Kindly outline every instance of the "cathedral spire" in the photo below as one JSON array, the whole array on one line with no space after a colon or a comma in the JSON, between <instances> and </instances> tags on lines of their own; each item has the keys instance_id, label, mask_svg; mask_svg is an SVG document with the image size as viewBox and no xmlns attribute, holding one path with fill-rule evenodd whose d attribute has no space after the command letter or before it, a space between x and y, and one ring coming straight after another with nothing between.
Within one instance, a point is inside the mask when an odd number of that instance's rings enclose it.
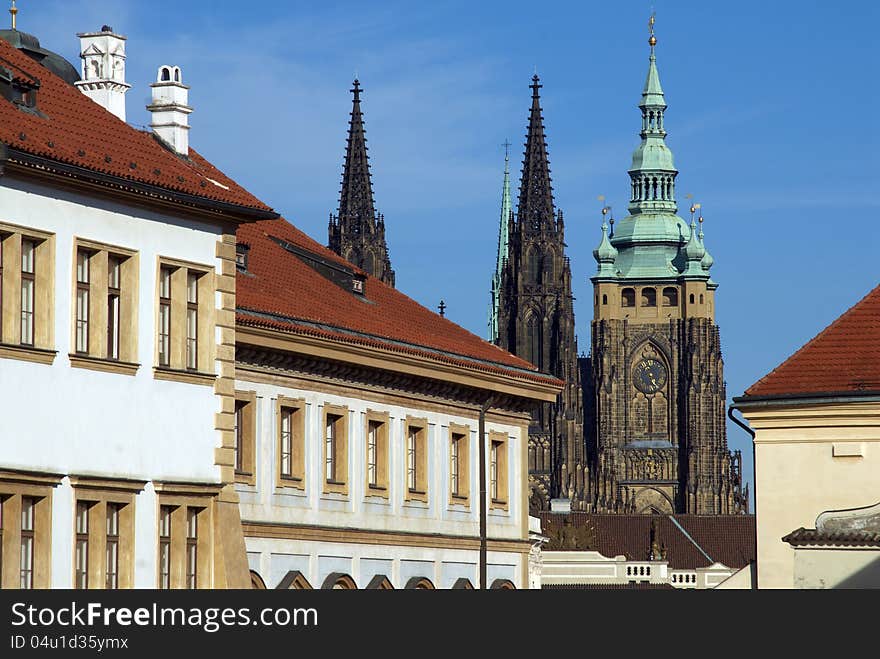
<instances>
[{"instance_id":1,"label":"cathedral spire","mask_svg":"<svg viewBox=\"0 0 880 659\"><path fill-rule=\"evenodd\" d=\"M390 285L394 286L394 273L391 269L385 237L384 217L375 210L360 95L361 91L359 80L355 78L351 91L353 96L339 204L338 215L330 218L328 247L375 277Z\"/></svg>"},{"instance_id":2,"label":"cathedral spire","mask_svg":"<svg viewBox=\"0 0 880 659\"><path fill-rule=\"evenodd\" d=\"M533 233L545 230L555 231L554 207L548 157L539 92L542 86L539 82L539 78L536 73L532 79L532 102L523 165L518 210L518 222L521 230L527 233Z\"/></svg>"},{"instance_id":3,"label":"cathedral spire","mask_svg":"<svg viewBox=\"0 0 880 659\"><path fill-rule=\"evenodd\" d=\"M361 90L359 80L355 79L351 91L353 95L353 104L349 128L339 207L339 216L346 216L352 220L372 227L376 218L363 119L360 97Z\"/></svg>"},{"instance_id":4,"label":"cathedral spire","mask_svg":"<svg viewBox=\"0 0 880 659\"><path fill-rule=\"evenodd\" d=\"M667 107L656 62L655 47L658 41L654 35L654 16L649 23L651 34L649 40L650 51L648 71L639 106L642 116L642 122L640 134L641 142L633 154L631 168L629 172L631 179L631 202L628 208L632 214L659 212L676 213L677 209L674 195L675 179L678 173L674 166L672 153L665 143L666 133L664 123L664 116Z\"/></svg>"},{"instance_id":5,"label":"cathedral spire","mask_svg":"<svg viewBox=\"0 0 880 659\"><path fill-rule=\"evenodd\" d=\"M505 142L505 162L502 195L501 212L499 226L496 269L492 281L492 299L490 311L489 340L493 342L497 341L499 329L498 324L499 305L502 275L508 257L509 247L509 234L510 218L512 211L510 188L509 163L509 142Z\"/></svg>"}]
</instances>

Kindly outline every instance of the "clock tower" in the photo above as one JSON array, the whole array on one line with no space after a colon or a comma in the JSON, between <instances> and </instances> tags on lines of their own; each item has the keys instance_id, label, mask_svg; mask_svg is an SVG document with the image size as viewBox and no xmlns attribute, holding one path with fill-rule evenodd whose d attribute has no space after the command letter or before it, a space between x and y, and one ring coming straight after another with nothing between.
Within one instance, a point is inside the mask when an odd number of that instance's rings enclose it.
<instances>
[{"instance_id":1,"label":"clock tower","mask_svg":"<svg viewBox=\"0 0 880 659\"><path fill-rule=\"evenodd\" d=\"M652 16L648 73L641 99L641 142L634 152L629 172L631 193L627 217L609 228L603 208L602 238L594 253L599 268L591 280L594 290L590 364L584 402L593 409L586 435L588 474L581 489L571 496L587 502L586 508L595 512L648 513L734 514L745 511L747 496L742 490L739 453L727 449L725 418L726 398L719 330L715 322L715 283L709 274L714 261L705 247L701 216L695 220L699 205L691 206L690 223L679 217L675 191L678 172L666 142L666 104L657 69Z\"/></svg>"}]
</instances>

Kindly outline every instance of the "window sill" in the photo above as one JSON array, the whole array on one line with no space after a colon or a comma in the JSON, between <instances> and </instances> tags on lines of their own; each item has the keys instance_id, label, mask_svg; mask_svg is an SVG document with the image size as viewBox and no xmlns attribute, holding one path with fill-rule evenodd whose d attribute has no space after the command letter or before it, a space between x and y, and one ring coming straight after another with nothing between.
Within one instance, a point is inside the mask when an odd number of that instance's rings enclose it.
<instances>
[{"instance_id":1,"label":"window sill","mask_svg":"<svg viewBox=\"0 0 880 659\"><path fill-rule=\"evenodd\" d=\"M5 344L0 344L0 358L15 359L48 365L53 364L57 351L21 345Z\"/></svg>"},{"instance_id":2,"label":"window sill","mask_svg":"<svg viewBox=\"0 0 880 659\"><path fill-rule=\"evenodd\" d=\"M255 474L248 472L234 472L234 482L237 484L247 485L252 486L256 486L256 479Z\"/></svg>"},{"instance_id":3,"label":"window sill","mask_svg":"<svg viewBox=\"0 0 880 659\"><path fill-rule=\"evenodd\" d=\"M338 494L347 497L348 495L348 491L347 484L344 482L324 479L323 494Z\"/></svg>"},{"instance_id":4,"label":"window sill","mask_svg":"<svg viewBox=\"0 0 880 659\"><path fill-rule=\"evenodd\" d=\"M469 497L465 496L458 495L452 494L450 500L450 507L461 507L469 509L470 505Z\"/></svg>"},{"instance_id":5,"label":"window sill","mask_svg":"<svg viewBox=\"0 0 880 659\"><path fill-rule=\"evenodd\" d=\"M281 476L276 484L276 489L294 489L303 490L306 488L302 478L289 476Z\"/></svg>"},{"instance_id":6,"label":"window sill","mask_svg":"<svg viewBox=\"0 0 880 659\"><path fill-rule=\"evenodd\" d=\"M140 365L136 363L132 363L116 360L98 358L87 355L69 354L70 365L75 368L81 368L104 372L112 373L131 376L135 375Z\"/></svg>"},{"instance_id":7,"label":"window sill","mask_svg":"<svg viewBox=\"0 0 880 659\"><path fill-rule=\"evenodd\" d=\"M154 369L154 378L158 380L170 381L209 386L213 385L217 377L215 374L204 373L196 371L191 371L174 369L156 366Z\"/></svg>"}]
</instances>

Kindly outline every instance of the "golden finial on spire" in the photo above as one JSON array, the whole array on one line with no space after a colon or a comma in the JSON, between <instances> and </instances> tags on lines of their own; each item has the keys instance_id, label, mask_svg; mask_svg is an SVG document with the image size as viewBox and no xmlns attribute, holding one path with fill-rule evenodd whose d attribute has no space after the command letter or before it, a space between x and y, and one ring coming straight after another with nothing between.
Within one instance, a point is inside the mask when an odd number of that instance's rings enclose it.
<instances>
[{"instance_id":1,"label":"golden finial on spire","mask_svg":"<svg viewBox=\"0 0 880 659\"><path fill-rule=\"evenodd\" d=\"M657 40L654 34L655 14L653 11L649 19L649 26L650 36L648 42L652 50L656 46Z\"/></svg>"},{"instance_id":2,"label":"golden finial on spire","mask_svg":"<svg viewBox=\"0 0 880 659\"><path fill-rule=\"evenodd\" d=\"M11 27L13 30L17 30L16 23L16 17L18 10L16 7L16 0L12 0L12 5L9 11L11 18Z\"/></svg>"}]
</instances>

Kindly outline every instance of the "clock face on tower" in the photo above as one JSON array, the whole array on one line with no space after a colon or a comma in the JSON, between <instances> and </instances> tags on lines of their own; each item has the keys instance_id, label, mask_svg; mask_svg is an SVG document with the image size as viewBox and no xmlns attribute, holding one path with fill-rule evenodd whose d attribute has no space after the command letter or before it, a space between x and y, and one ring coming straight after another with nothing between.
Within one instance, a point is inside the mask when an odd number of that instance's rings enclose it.
<instances>
[{"instance_id":1,"label":"clock face on tower","mask_svg":"<svg viewBox=\"0 0 880 659\"><path fill-rule=\"evenodd\" d=\"M648 358L642 360L636 364L633 370L633 385L640 391L647 394L652 394L662 389L666 382L667 378L667 372L665 366L657 359Z\"/></svg>"}]
</instances>

